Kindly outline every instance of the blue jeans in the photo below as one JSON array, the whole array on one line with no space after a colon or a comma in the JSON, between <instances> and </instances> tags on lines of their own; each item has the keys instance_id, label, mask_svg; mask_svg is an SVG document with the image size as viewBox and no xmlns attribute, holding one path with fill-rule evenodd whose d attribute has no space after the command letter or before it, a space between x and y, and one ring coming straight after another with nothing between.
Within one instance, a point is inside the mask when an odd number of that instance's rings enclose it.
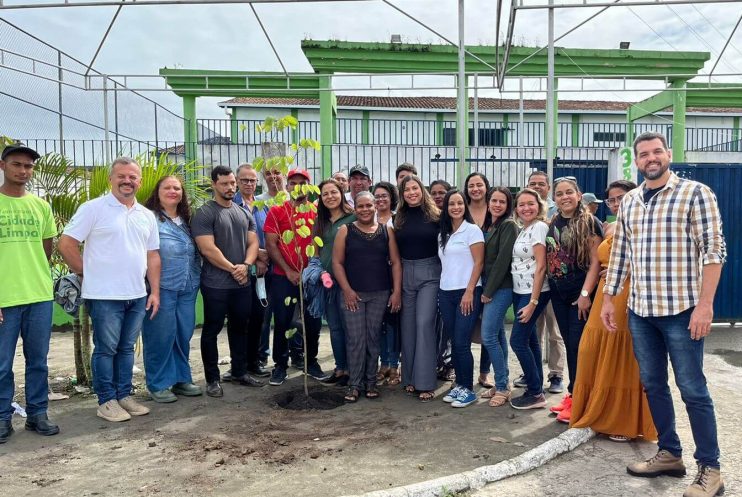
<instances>
[{"instance_id":1,"label":"blue jeans","mask_svg":"<svg viewBox=\"0 0 742 497\"><path fill-rule=\"evenodd\" d=\"M629 326L633 341L634 353L640 368L640 378L646 393L652 417L658 432L658 447L679 457L683 451L676 431L674 406L668 383L668 355L672 364L676 383L687 411L696 448L694 457L699 463L719 469L720 454L717 437L717 427L712 399L708 390L703 369L704 340L691 340L688 327L693 307L677 315L658 317L642 317L629 310Z\"/></svg>"},{"instance_id":2,"label":"blue jeans","mask_svg":"<svg viewBox=\"0 0 742 497\"><path fill-rule=\"evenodd\" d=\"M531 294L519 294L512 292L515 317L515 321L512 328L510 344L520 363L527 384L526 395L538 395L543 393L543 386L544 380L543 376L542 355L536 329L536 321L548 303L550 296L550 292L540 292L539 302L527 323L521 323L518 319L518 311L527 305L531 299Z\"/></svg>"},{"instance_id":3,"label":"blue jeans","mask_svg":"<svg viewBox=\"0 0 742 497\"><path fill-rule=\"evenodd\" d=\"M132 371L134 363L134 347L140 331L145 314L146 296L137 299L127 300L86 300L93 325L93 339L94 349L91 360L94 390L98 397L98 403L102 404L111 400L120 400L130 395L132 388Z\"/></svg>"},{"instance_id":4,"label":"blue jeans","mask_svg":"<svg viewBox=\"0 0 742 497\"><path fill-rule=\"evenodd\" d=\"M398 335L399 315L389 313L387 309L387 313L381 329L380 358L381 366L397 369L399 363L400 349L399 351Z\"/></svg>"},{"instance_id":5,"label":"blue jeans","mask_svg":"<svg viewBox=\"0 0 742 497\"><path fill-rule=\"evenodd\" d=\"M481 331L483 348L488 351L495 373L495 386L498 391L504 391L508 389L509 378L508 359L508 347L504 324L506 314L513 301L513 293L511 288L503 288L496 291L492 297L492 301L483 305Z\"/></svg>"},{"instance_id":6,"label":"blue jeans","mask_svg":"<svg viewBox=\"0 0 742 497\"><path fill-rule=\"evenodd\" d=\"M343 296L336 282L328 292L325 310L325 318L327 322L330 333L330 337L332 350L335 361L335 370L348 371L347 355L346 350L346 331L345 320L340 306L343 305Z\"/></svg>"},{"instance_id":7,"label":"blue jeans","mask_svg":"<svg viewBox=\"0 0 742 497\"><path fill-rule=\"evenodd\" d=\"M568 390L571 395L575 381L577 369L577 361L580 341L586 321L578 318L578 306L573 304L574 300L572 295L568 295L564 296L554 289L551 293L551 300L556 320L565 345L568 371L569 383Z\"/></svg>"},{"instance_id":8,"label":"blue jeans","mask_svg":"<svg viewBox=\"0 0 742 497\"><path fill-rule=\"evenodd\" d=\"M53 305L52 301L41 302L2 308L3 321L0 325L0 420L11 420L14 410L11 406L14 395L14 383L13 362L19 335L23 341L23 352L25 360L25 394L27 415L32 416L46 413L48 404L48 373L47 358L51 333Z\"/></svg>"},{"instance_id":9,"label":"blue jeans","mask_svg":"<svg viewBox=\"0 0 742 497\"><path fill-rule=\"evenodd\" d=\"M438 303L445 334L451 337L452 347L452 359L454 368L456 372L456 384L473 391L473 373L474 363L471 348L471 342L472 334L481 310L481 287L475 287L472 312L467 315L463 315L460 308L460 303L466 289L454 290L438 290Z\"/></svg>"},{"instance_id":10,"label":"blue jeans","mask_svg":"<svg viewBox=\"0 0 742 497\"><path fill-rule=\"evenodd\" d=\"M147 312L147 317L143 320L142 329L143 353L147 387L151 391L160 391L168 388L177 383L192 383L192 377L189 363L190 341L193 335L195 324L195 309L198 287L189 290L177 291L160 289L160 308L154 319L150 319L151 312Z\"/></svg>"}]
</instances>

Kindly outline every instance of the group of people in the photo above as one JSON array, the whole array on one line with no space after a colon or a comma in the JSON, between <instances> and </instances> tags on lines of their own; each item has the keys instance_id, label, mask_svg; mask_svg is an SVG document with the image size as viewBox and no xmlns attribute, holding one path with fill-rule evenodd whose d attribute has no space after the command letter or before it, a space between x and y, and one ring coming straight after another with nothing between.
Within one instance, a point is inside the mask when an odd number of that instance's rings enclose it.
<instances>
[{"instance_id":1,"label":"group of people","mask_svg":"<svg viewBox=\"0 0 742 497\"><path fill-rule=\"evenodd\" d=\"M668 169L671 156L664 135L644 132L634 143L637 167L645 178L641 186L622 179L608 185L605 202L617 220L600 223L574 177L551 178L535 170L515 196L507 186L491 187L485 174L470 173L460 190L439 179L425 186L411 163L396 168L396 185L384 181L374 184L367 166L359 165L319 182L316 202L309 195L312 178L306 170L259 172L246 163L234 171L219 165L210 173L214 198L192 212L182 180L172 175L160 179L144 206L135 201L142 174L135 160L116 158L110 172L111 193L83 204L64 228L57 247L72 272L79 276L94 329L93 384L99 403L97 415L109 421L123 421L150 411L131 397L135 342L141 329L147 387L153 400L164 403L203 393L190 374L189 345L194 329L197 292L203 296L204 318L200 341L207 396L222 397L224 380L248 386L281 385L288 376L289 360L317 380L345 387L345 400L378 399L381 385L398 385L424 403L435 399L439 377L454 380L442 400L459 409L485 398L491 407L508 405L521 410L547 407L545 392L562 393L566 357L568 393L549 409L561 423L591 428L620 442L640 437L659 441L658 455L626 468L633 476L685 475L668 382L668 355L687 410L697 448L698 475L685 496L715 495L723 490L714 411L703 373L703 338L710 332L714 295L726 251L716 199L707 186L678 177ZM4 275L0 297L0 444L12 435L13 357L18 336L23 338L26 361L27 429L51 436L60 430L47 416L47 355L51 324L51 279L47 262L57 232L49 205L26 191L38 153L19 144L5 148L0 163L6 179L0 190L0 223L8 226L0 241L0 261ZM327 321L335 366L333 372L325 373L317 360L322 319ZM231 370L219 374L217 339L226 318ZM482 347L476 389L472 341L480 333ZM507 366L511 348L523 372L513 379ZM508 341L505 324L506 313L512 306L515 316ZM548 345L548 376L544 377L543 359ZM269 347L274 365L271 372L265 366ZM266 191L256 196L260 174Z\"/></svg>"}]
</instances>

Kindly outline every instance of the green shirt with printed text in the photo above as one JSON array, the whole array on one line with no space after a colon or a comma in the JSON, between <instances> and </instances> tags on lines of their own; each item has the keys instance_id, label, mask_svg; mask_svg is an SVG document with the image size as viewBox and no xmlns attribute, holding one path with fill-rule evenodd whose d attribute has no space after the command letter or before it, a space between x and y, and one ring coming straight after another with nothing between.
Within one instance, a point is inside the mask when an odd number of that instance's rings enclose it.
<instances>
[{"instance_id":1,"label":"green shirt with printed text","mask_svg":"<svg viewBox=\"0 0 742 497\"><path fill-rule=\"evenodd\" d=\"M27 194L21 197L11 197L0 193L0 264L2 279L0 286L0 308L22 305L52 300L53 296L53 287L50 268L43 246L42 240L52 238L57 235L56 225L49 204L35 195Z\"/></svg>"}]
</instances>

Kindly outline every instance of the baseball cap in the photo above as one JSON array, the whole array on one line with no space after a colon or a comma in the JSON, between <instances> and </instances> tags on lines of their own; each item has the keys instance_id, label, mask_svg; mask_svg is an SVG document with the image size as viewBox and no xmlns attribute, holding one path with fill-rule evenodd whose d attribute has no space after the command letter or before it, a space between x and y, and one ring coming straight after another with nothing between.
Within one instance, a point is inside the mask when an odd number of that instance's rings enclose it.
<instances>
[{"instance_id":1,"label":"baseball cap","mask_svg":"<svg viewBox=\"0 0 742 497\"><path fill-rule=\"evenodd\" d=\"M594 193L584 193L582 197L582 202L586 205L594 203L599 203L597 204L603 203L603 201L598 199L597 198Z\"/></svg>"},{"instance_id":2,"label":"baseball cap","mask_svg":"<svg viewBox=\"0 0 742 497\"><path fill-rule=\"evenodd\" d=\"M356 173L359 173L365 176L370 179L371 178L369 170L366 166L359 164L357 164L350 169L349 173L349 177Z\"/></svg>"},{"instance_id":3,"label":"baseball cap","mask_svg":"<svg viewBox=\"0 0 742 497\"><path fill-rule=\"evenodd\" d=\"M296 169L289 171L287 175L287 179L288 179L294 176L299 175L305 178L307 181L311 182L312 180L310 175L309 172L303 169Z\"/></svg>"},{"instance_id":4,"label":"baseball cap","mask_svg":"<svg viewBox=\"0 0 742 497\"><path fill-rule=\"evenodd\" d=\"M13 153L23 153L31 156L34 161L40 159L40 154L31 148L26 146L21 143L14 143L16 144L9 145L4 148L0 159L5 160L7 156Z\"/></svg>"}]
</instances>

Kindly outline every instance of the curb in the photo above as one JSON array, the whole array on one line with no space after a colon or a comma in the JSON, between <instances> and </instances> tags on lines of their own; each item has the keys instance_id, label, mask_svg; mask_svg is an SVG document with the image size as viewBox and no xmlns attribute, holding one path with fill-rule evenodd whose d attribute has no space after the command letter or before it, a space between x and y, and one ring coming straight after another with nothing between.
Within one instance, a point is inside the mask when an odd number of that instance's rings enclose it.
<instances>
[{"instance_id":1,"label":"curb","mask_svg":"<svg viewBox=\"0 0 742 497\"><path fill-rule=\"evenodd\" d=\"M514 458L492 465L484 466L468 471L423 482L407 485L386 490L375 491L349 497L441 497L452 492L459 492L480 488L489 483L495 482L512 476L528 472L539 467L563 453L572 450L591 439L597 434L589 428L572 428L552 439Z\"/></svg>"}]
</instances>

